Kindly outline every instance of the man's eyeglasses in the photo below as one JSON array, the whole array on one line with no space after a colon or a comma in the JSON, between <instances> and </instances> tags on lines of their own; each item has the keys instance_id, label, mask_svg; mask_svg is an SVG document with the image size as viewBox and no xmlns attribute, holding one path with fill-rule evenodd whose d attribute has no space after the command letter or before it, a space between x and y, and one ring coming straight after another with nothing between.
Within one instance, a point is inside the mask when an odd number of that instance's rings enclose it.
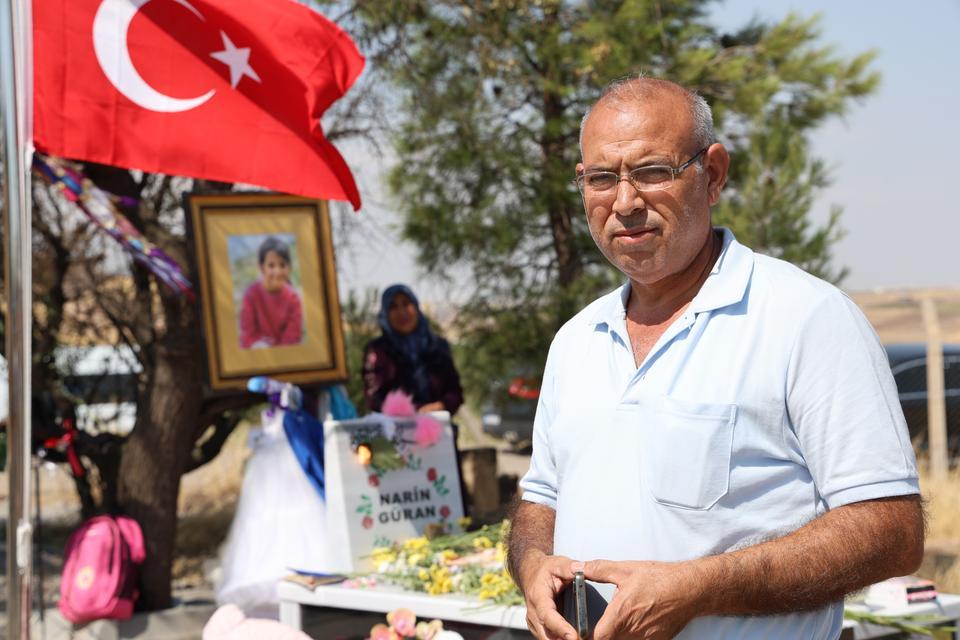
<instances>
[{"instance_id":1,"label":"man's eyeglasses","mask_svg":"<svg viewBox=\"0 0 960 640\"><path fill-rule=\"evenodd\" d=\"M695 162L706 152L709 147L705 147L699 151L688 160L677 167L666 165L651 165L639 167L624 175L609 171L589 171L577 177L575 182L582 193L590 195L608 194L616 191L621 181L626 179L637 191L655 191L667 189L681 173Z\"/></svg>"}]
</instances>

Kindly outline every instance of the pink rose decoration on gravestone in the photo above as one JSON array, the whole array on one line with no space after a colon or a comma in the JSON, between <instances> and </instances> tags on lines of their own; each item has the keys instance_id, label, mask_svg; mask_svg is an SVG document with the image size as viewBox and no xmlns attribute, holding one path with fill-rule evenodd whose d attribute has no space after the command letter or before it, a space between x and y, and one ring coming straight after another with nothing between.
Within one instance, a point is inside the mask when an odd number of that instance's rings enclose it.
<instances>
[{"instance_id":1,"label":"pink rose decoration on gravestone","mask_svg":"<svg viewBox=\"0 0 960 640\"><path fill-rule=\"evenodd\" d=\"M427 470L426 476L428 480L428 481L433 482L436 480L437 476L437 472L435 468L432 467Z\"/></svg>"},{"instance_id":2,"label":"pink rose decoration on gravestone","mask_svg":"<svg viewBox=\"0 0 960 640\"><path fill-rule=\"evenodd\" d=\"M442 505L444 506L441 506L439 512L441 516L441 518L445 519L449 517L451 512L450 508L446 505Z\"/></svg>"},{"instance_id":3,"label":"pink rose decoration on gravestone","mask_svg":"<svg viewBox=\"0 0 960 640\"><path fill-rule=\"evenodd\" d=\"M426 415L421 415L416 418L416 424L414 438L417 445L421 447L431 446L440 440L442 432L442 426L437 420L430 416Z\"/></svg>"},{"instance_id":4,"label":"pink rose decoration on gravestone","mask_svg":"<svg viewBox=\"0 0 960 640\"><path fill-rule=\"evenodd\" d=\"M387 394L382 405L382 413L390 416L399 417L412 417L416 415L416 409L413 403L411 396L398 389Z\"/></svg>"},{"instance_id":5,"label":"pink rose decoration on gravestone","mask_svg":"<svg viewBox=\"0 0 960 640\"><path fill-rule=\"evenodd\" d=\"M367 516L363 518L362 522L362 526L366 529L370 529L373 525L374 524L373 519L369 516Z\"/></svg>"},{"instance_id":6,"label":"pink rose decoration on gravestone","mask_svg":"<svg viewBox=\"0 0 960 640\"><path fill-rule=\"evenodd\" d=\"M379 485L379 479L377 475L375 474L370 474L368 478L368 484L372 487L378 487Z\"/></svg>"}]
</instances>

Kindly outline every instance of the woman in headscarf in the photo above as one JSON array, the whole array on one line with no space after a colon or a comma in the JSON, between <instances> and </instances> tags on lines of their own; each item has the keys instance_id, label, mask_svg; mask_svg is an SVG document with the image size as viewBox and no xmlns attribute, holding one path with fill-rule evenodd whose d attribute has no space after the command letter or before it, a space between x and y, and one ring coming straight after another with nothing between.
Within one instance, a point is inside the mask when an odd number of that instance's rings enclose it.
<instances>
[{"instance_id":1,"label":"woman in headscarf","mask_svg":"<svg viewBox=\"0 0 960 640\"><path fill-rule=\"evenodd\" d=\"M378 321L384 335L369 342L365 347L363 363L364 394L370 411L380 411L385 397L390 392L399 389L409 394L418 410L422 412L444 410L453 415L464 401L458 373L453 362L448 342L431 331L427 320L420 310L417 298L408 286L396 283L383 291Z\"/></svg>"}]
</instances>

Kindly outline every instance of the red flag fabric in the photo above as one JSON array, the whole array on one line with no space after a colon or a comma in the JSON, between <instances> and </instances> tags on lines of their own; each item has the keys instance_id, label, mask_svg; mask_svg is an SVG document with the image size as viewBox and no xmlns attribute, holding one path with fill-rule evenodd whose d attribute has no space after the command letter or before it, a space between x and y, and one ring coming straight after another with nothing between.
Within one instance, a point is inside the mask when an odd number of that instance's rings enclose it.
<instances>
[{"instance_id":1,"label":"red flag fabric","mask_svg":"<svg viewBox=\"0 0 960 640\"><path fill-rule=\"evenodd\" d=\"M34 138L37 149L51 155L163 173L250 184L309 197L348 200L358 209L361 201L350 170L334 146L324 138L318 118L349 89L362 70L365 61L348 35L320 14L291 0L33 0L34 40Z\"/></svg>"}]
</instances>

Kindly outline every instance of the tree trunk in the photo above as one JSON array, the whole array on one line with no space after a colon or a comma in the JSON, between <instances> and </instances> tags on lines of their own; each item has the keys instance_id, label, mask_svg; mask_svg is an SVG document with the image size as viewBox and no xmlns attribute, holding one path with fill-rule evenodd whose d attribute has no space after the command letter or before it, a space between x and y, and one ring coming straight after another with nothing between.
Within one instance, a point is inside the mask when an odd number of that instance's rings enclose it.
<instances>
[{"instance_id":1,"label":"tree trunk","mask_svg":"<svg viewBox=\"0 0 960 640\"><path fill-rule=\"evenodd\" d=\"M577 211L571 209L568 196L563 188L559 189L555 186L564 182L563 176L569 173L564 150L566 143L562 137L545 133L540 142L545 162L543 174L542 195L549 219L549 223L556 259L558 285L565 290L577 280L583 271L582 258L578 249L574 221ZM562 104L557 94L544 93L544 119L559 120L562 116Z\"/></svg>"},{"instance_id":2,"label":"tree trunk","mask_svg":"<svg viewBox=\"0 0 960 640\"><path fill-rule=\"evenodd\" d=\"M566 289L576 281L584 270L576 247L571 214L566 209L563 202L557 202L555 207L550 209L550 225L557 262L557 281L562 289Z\"/></svg>"},{"instance_id":3,"label":"tree trunk","mask_svg":"<svg viewBox=\"0 0 960 640\"><path fill-rule=\"evenodd\" d=\"M569 288L581 275L583 267L574 229L574 216L578 214L569 207L569 199L563 186L570 171L566 149L569 142L563 125L565 108L563 97L553 88L544 88L542 95L542 112L544 124L540 141L544 163L542 174L542 195L548 216L556 259L558 283L563 290ZM544 8L544 26L553 36L553 41L541 61L544 76L549 82L548 87L563 86L562 62L555 58L555 52L560 50L557 38L558 6L549 5Z\"/></svg>"},{"instance_id":4,"label":"tree trunk","mask_svg":"<svg viewBox=\"0 0 960 640\"><path fill-rule=\"evenodd\" d=\"M171 603L171 577L177 520L177 506L180 478L187 465L203 403L202 383L195 349L169 346L171 341L165 340L155 350L153 375L139 404L136 425L124 447L119 474L119 501L124 512L137 520L143 530L146 548L146 560L141 570L139 610L153 610L170 607Z\"/></svg>"}]
</instances>

